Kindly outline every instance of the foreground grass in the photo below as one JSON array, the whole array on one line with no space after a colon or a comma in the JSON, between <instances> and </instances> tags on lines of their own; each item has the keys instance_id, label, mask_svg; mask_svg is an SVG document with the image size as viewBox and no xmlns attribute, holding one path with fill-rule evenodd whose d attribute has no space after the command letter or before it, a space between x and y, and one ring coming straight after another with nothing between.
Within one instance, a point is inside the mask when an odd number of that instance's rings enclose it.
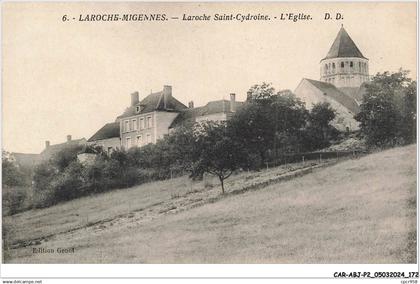
<instances>
[{"instance_id":1,"label":"foreground grass","mask_svg":"<svg viewBox=\"0 0 420 284\"><path fill-rule=\"evenodd\" d=\"M197 198L192 193L190 199L211 198L218 195L218 189L204 191L201 184L189 184L185 178L173 180L169 188L165 182L109 193L92 199L88 198L26 214L19 214L4 221L10 225L10 239L16 239L24 233L33 237L51 234L88 223L74 215L89 212L89 218L96 220L123 212L136 212L123 218L57 235L41 243L10 250L6 261L12 263L216 263L416 263L416 147L412 146L376 153L357 160L349 160L327 168L317 170L305 176L266 187L259 190L231 196L198 207L192 206L176 214L177 206L169 205L178 200L177 205L188 201L179 197L188 192L201 191L206 194ZM76 251L70 254L46 253L33 253L33 247L51 249L72 247ZM231 188L245 182L246 177L240 176L232 180ZM162 202L156 210L165 214L155 215L147 208ZM127 206L130 201L136 203ZM158 218L146 218L153 215Z\"/></svg>"}]
</instances>

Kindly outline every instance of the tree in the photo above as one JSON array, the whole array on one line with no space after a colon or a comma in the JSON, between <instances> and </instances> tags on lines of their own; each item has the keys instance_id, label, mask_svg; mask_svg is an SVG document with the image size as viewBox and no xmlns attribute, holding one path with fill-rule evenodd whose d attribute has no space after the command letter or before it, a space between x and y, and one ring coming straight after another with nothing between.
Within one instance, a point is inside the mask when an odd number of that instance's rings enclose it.
<instances>
[{"instance_id":1,"label":"tree","mask_svg":"<svg viewBox=\"0 0 420 284\"><path fill-rule=\"evenodd\" d=\"M411 81L403 91L401 95L401 118L399 128L400 134L404 139L406 143L414 143L416 140L416 131L417 99L416 100L417 92L417 86L416 81Z\"/></svg>"},{"instance_id":2,"label":"tree","mask_svg":"<svg viewBox=\"0 0 420 284\"><path fill-rule=\"evenodd\" d=\"M84 146L82 145L69 145L64 148L58 152L52 157L52 161L54 165L56 165L59 170L60 171L64 171L67 166L68 166L73 162L77 160L77 154L79 153L83 150Z\"/></svg>"},{"instance_id":3,"label":"tree","mask_svg":"<svg viewBox=\"0 0 420 284\"><path fill-rule=\"evenodd\" d=\"M273 129L275 136L273 142L273 149L277 156L278 148L283 152L300 151L301 141L301 130L305 127L308 114L304 103L289 90L282 90L272 97L272 101L269 107L273 123Z\"/></svg>"},{"instance_id":4,"label":"tree","mask_svg":"<svg viewBox=\"0 0 420 284\"><path fill-rule=\"evenodd\" d=\"M228 131L226 122L222 122L206 121L195 126L194 131L194 144L192 148L196 150L192 154L192 176L197 176L208 173L218 176L221 185L222 193L223 195L225 191L224 184L224 180L231 176L232 173L240 167L244 154L242 150L242 146L234 140Z\"/></svg>"},{"instance_id":5,"label":"tree","mask_svg":"<svg viewBox=\"0 0 420 284\"><path fill-rule=\"evenodd\" d=\"M245 145L250 155L258 154L260 158L258 162L263 163L267 160L267 155L270 151L274 151L276 156L279 149L283 152L299 150L301 142L301 130L306 125L307 111L303 102L299 99L289 90L283 90L276 93L274 88L270 84L264 83L252 86L248 92L247 104L235 114L229 123L230 128L236 140L239 141Z\"/></svg>"},{"instance_id":6,"label":"tree","mask_svg":"<svg viewBox=\"0 0 420 284\"><path fill-rule=\"evenodd\" d=\"M25 181L25 179L24 175L19 168L12 158L10 158L10 153L7 152L3 150L2 153L2 184L5 186L11 186L9 187L23 185Z\"/></svg>"},{"instance_id":7,"label":"tree","mask_svg":"<svg viewBox=\"0 0 420 284\"><path fill-rule=\"evenodd\" d=\"M370 83L366 84L366 91L360 108L360 112L355 118L360 122L361 132L366 138L368 145L381 147L389 145L392 146L401 143L409 143L415 141L416 107L416 82L407 77L409 72L401 69L395 73L386 72L377 74Z\"/></svg>"},{"instance_id":8,"label":"tree","mask_svg":"<svg viewBox=\"0 0 420 284\"><path fill-rule=\"evenodd\" d=\"M305 140L306 146L304 147L308 150L311 150L323 148L329 146L330 140L333 136L337 135L337 130L329 124L336 117L336 112L331 106L328 102L324 102L315 104L309 113L308 118L308 124L305 130Z\"/></svg>"},{"instance_id":9,"label":"tree","mask_svg":"<svg viewBox=\"0 0 420 284\"><path fill-rule=\"evenodd\" d=\"M256 84L251 87L247 93L247 102L256 102L260 104L269 104L271 101L271 99L274 94L275 90L270 83L263 82L261 85Z\"/></svg>"},{"instance_id":10,"label":"tree","mask_svg":"<svg viewBox=\"0 0 420 284\"><path fill-rule=\"evenodd\" d=\"M229 127L229 131L235 141L240 142L245 146L250 154L257 154L259 157L259 163L263 163L265 161L267 152L272 146L275 134L274 130L273 121L268 107L255 103L248 103L241 109L236 112L236 113L228 123Z\"/></svg>"}]
</instances>

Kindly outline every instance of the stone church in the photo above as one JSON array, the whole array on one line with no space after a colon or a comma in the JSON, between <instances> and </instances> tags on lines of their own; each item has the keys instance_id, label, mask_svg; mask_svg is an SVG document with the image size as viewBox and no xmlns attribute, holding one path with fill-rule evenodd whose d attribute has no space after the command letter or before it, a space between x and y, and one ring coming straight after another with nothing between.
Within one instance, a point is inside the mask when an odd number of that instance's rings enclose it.
<instances>
[{"instance_id":1,"label":"stone church","mask_svg":"<svg viewBox=\"0 0 420 284\"><path fill-rule=\"evenodd\" d=\"M301 80L294 93L306 103L307 108L311 108L313 104L321 102L329 102L337 112L336 118L333 122L334 126L341 131L351 130L357 130L360 126L353 116L359 112L359 108L364 92L364 83L369 81L369 60L362 53L351 38L342 25L337 35L325 58L321 59L320 64L320 80L313 80L305 78Z\"/></svg>"}]
</instances>

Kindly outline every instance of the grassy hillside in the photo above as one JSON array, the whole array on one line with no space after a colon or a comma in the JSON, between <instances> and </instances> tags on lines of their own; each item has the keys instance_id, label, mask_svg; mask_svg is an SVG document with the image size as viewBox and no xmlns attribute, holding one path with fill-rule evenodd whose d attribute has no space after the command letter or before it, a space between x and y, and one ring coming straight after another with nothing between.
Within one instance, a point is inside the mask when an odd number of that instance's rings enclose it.
<instances>
[{"instance_id":1,"label":"grassy hillside","mask_svg":"<svg viewBox=\"0 0 420 284\"><path fill-rule=\"evenodd\" d=\"M329 167L316 169L310 174L250 191L220 198L219 188L204 188L202 183L192 183L182 178L170 181L160 182L73 201L46 209L26 212L4 219L10 244L21 241L21 245L6 252L4 261L14 263L165 263L416 263L416 149L414 145L373 154L359 159L345 161ZM232 191L241 188L243 184L287 174L287 168L277 168L261 173L242 174L233 178L227 186ZM51 249L72 247L76 252L69 254L47 253L37 255L32 252L33 247Z\"/></svg>"}]
</instances>

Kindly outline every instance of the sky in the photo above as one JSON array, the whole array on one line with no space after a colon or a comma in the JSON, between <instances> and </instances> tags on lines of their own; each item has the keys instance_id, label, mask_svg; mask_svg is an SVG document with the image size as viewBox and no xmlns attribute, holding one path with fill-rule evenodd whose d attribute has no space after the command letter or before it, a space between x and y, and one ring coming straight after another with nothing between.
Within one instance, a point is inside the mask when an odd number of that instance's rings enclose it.
<instances>
[{"instance_id":1,"label":"sky","mask_svg":"<svg viewBox=\"0 0 420 284\"><path fill-rule=\"evenodd\" d=\"M397 71L400 67L410 70L412 78L416 77L416 2L346 3L173 3L73 3L21 3L3 3L2 26L2 148L12 152L39 153L44 149L46 139L53 144L64 142L68 133L74 138L89 138L106 123L111 122L129 106L131 93L139 90L140 100L152 92L161 91L164 85L171 85L175 97L186 105L192 100L196 106L205 105L208 101L229 98L229 93L236 93L239 101L245 100L247 90L254 84L270 81L277 90L286 89L294 90L302 78L319 79L319 61L326 55L342 24L365 57L369 58L370 74L387 71ZM283 13L303 13L311 15L312 20L295 22L278 20L241 22L233 21L181 21L183 15L204 15L212 15L216 13L267 14L272 18ZM169 16L181 19L158 22L79 22L79 14L117 14L164 13ZM342 20L324 20L325 13L344 15ZM77 20L62 22L63 14Z\"/></svg>"}]
</instances>

